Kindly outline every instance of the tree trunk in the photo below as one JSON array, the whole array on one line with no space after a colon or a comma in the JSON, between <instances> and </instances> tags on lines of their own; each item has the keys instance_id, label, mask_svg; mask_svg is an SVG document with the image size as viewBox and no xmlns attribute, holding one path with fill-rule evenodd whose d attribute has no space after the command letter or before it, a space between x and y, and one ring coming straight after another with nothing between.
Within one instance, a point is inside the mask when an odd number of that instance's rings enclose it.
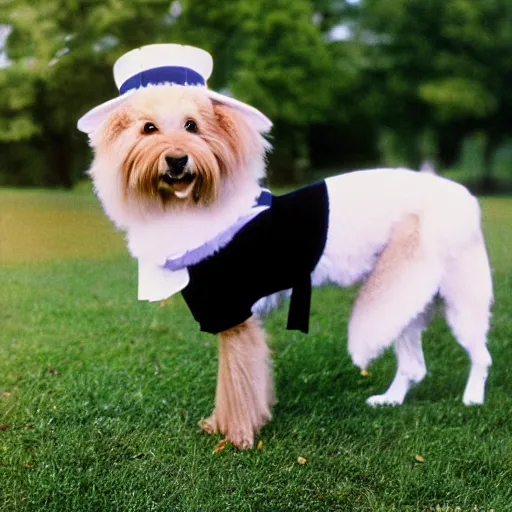
<instances>
[{"instance_id":1,"label":"tree trunk","mask_svg":"<svg viewBox=\"0 0 512 512\"><path fill-rule=\"evenodd\" d=\"M40 150L45 161L47 169L45 175L45 185L52 186L63 187L70 190L74 184L74 178L72 169L73 159L73 141L69 131L69 126L62 122L58 122L53 115L49 114L56 106L51 100L51 96L48 92L47 85L42 79L37 83L37 99L35 106L34 114L41 127L41 137L38 141L42 146Z\"/></svg>"},{"instance_id":2,"label":"tree trunk","mask_svg":"<svg viewBox=\"0 0 512 512\"><path fill-rule=\"evenodd\" d=\"M75 183L72 170L72 150L70 137L61 134L51 133L45 139L45 144L46 158L49 167L48 172L48 177L49 185L63 187L66 189L71 189Z\"/></svg>"},{"instance_id":3,"label":"tree trunk","mask_svg":"<svg viewBox=\"0 0 512 512\"><path fill-rule=\"evenodd\" d=\"M281 123L275 126L273 145L274 149L272 153L269 157L269 180L272 185L292 185L301 184L307 181L307 170L310 166L309 155L309 148L307 138L307 128L300 126L293 126L286 123Z\"/></svg>"},{"instance_id":4,"label":"tree trunk","mask_svg":"<svg viewBox=\"0 0 512 512\"><path fill-rule=\"evenodd\" d=\"M484 149L483 162L484 166L481 184L480 185L482 192L494 192L497 188L497 184L495 179L493 175L493 156L498 144L497 139L492 135L494 134L487 132Z\"/></svg>"}]
</instances>

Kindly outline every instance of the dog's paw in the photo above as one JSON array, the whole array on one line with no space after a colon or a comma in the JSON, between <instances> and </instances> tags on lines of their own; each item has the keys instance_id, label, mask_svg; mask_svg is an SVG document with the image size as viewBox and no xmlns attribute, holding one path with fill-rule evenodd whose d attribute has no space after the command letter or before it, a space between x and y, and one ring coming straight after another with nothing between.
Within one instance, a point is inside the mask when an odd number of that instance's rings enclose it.
<instances>
[{"instance_id":1,"label":"dog's paw","mask_svg":"<svg viewBox=\"0 0 512 512\"><path fill-rule=\"evenodd\" d=\"M209 434L216 434L221 433L225 435L225 439L222 440L222 443L230 443L237 448L242 449L248 449L253 447L254 443L254 429L250 428L251 427L244 428L222 429L219 425L215 412L210 416L201 420L198 425L204 431Z\"/></svg>"},{"instance_id":2,"label":"dog's paw","mask_svg":"<svg viewBox=\"0 0 512 512\"><path fill-rule=\"evenodd\" d=\"M207 418L203 418L199 423L199 427L204 431L209 434L215 434L219 431L217 421L215 416L215 412L212 415Z\"/></svg>"},{"instance_id":3,"label":"dog's paw","mask_svg":"<svg viewBox=\"0 0 512 512\"><path fill-rule=\"evenodd\" d=\"M254 444L254 436L253 432L245 431L239 431L235 433L228 433L226 437L231 443L233 445L238 448L243 450L252 448Z\"/></svg>"},{"instance_id":4,"label":"dog's paw","mask_svg":"<svg viewBox=\"0 0 512 512\"><path fill-rule=\"evenodd\" d=\"M402 404L402 400L400 400L396 397L389 396L385 394L381 395L375 395L370 397L366 400L366 404L373 407L378 406L388 405L395 406Z\"/></svg>"},{"instance_id":5,"label":"dog's paw","mask_svg":"<svg viewBox=\"0 0 512 512\"><path fill-rule=\"evenodd\" d=\"M463 400L463 404L466 406L478 406L483 404L484 402L484 397L482 396L468 396L464 395Z\"/></svg>"},{"instance_id":6,"label":"dog's paw","mask_svg":"<svg viewBox=\"0 0 512 512\"><path fill-rule=\"evenodd\" d=\"M477 386L473 382L469 382L464 392L463 397L463 404L467 406L476 406L484 404L484 396L485 392L483 384L479 381ZM482 382L485 383L485 380Z\"/></svg>"}]
</instances>

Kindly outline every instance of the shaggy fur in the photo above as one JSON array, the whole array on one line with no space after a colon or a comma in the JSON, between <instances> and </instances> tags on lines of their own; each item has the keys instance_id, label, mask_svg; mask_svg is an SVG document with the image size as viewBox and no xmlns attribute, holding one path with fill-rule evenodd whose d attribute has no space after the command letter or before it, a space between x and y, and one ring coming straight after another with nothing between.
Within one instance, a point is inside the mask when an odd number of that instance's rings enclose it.
<instances>
[{"instance_id":1,"label":"shaggy fur","mask_svg":"<svg viewBox=\"0 0 512 512\"><path fill-rule=\"evenodd\" d=\"M265 335L257 320L252 317L242 324L219 335L219 368L216 393L215 408L211 416L199 422L202 429L210 433L221 432L230 440L236 440L236 445L241 448L248 448L253 446L255 435L260 429L271 417L271 407L274 402L274 396L269 361L269 351L265 341Z\"/></svg>"},{"instance_id":2,"label":"shaggy fur","mask_svg":"<svg viewBox=\"0 0 512 512\"><path fill-rule=\"evenodd\" d=\"M421 333L428 323L431 303L437 294L446 304L446 318L457 340L467 351L472 365L463 398L465 404L483 403L486 376L491 359L486 347L492 291L490 271L480 225L480 212L477 202L464 187L434 175L399 169L382 169L345 174L326 180L330 208L328 233L324 252L311 277L315 287L330 282L343 287L363 282L349 322L348 348L355 364L363 369L394 342L398 363L396 376L386 393L368 398L369 405L402 403L411 385L422 380L426 372L421 345ZM90 173L107 215L126 233L130 253L142 262L161 266L167 259L208 242L249 210L260 191L259 183L265 174L265 152L270 148L256 124L244 113L212 101L198 87L156 86L137 91L90 136L95 155ZM273 396L267 348L263 331L255 317L219 335L219 370L215 408L211 416L200 424L208 432L221 431L231 443L243 449L253 445L256 433L270 417ZM189 157L183 172L187 179L169 179L167 157L178 158ZM287 291L261 300L252 308L255 313L270 310ZM192 119L198 129L187 130Z\"/></svg>"}]
</instances>

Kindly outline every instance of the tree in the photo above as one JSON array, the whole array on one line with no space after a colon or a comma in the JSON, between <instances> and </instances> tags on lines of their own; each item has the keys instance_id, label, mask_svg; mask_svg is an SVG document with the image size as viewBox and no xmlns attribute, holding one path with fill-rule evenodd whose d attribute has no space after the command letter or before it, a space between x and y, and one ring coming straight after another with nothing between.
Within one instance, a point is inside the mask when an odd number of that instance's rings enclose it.
<instances>
[{"instance_id":1,"label":"tree","mask_svg":"<svg viewBox=\"0 0 512 512\"><path fill-rule=\"evenodd\" d=\"M487 133L485 184L489 184L491 155L502 137L509 131L508 120L512 111L512 95L509 87L512 71L512 4L507 0L399 0L391 2L384 0L366 0L361 7L360 37L369 40L367 48L372 64L368 72L368 78L381 86L382 93L377 114L382 124L391 128L407 141L409 134L416 133L416 139L430 129L446 135L450 143L454 143L454 132L459 140L476 129Z\"/></svg>"},{"instance_id":2,"label":"tree","mask_svg":"<svg viewBox=\"0 0 512 512\"><path fill-rule=\"evenodd\" d=\"M390 163L418 164L423 157L439 153L446 162L453 157L462 139L473 132L485 133L486 184L492 183L490 156L508 132L512 106L512 5L509 0L366 0L356 3L339 0L158 0L5 0L0 3L0 18L11 30L4 47L11 65L0 70L0 182L71 186L82 173L90 156L84 136L76 131L76 120L88 109L118 94L112 79L112 64L121 54L137 46L159 42L178 42L202 47L213 53L216 68L208 86L230 93L264 111L275 123L271 141L275 149L270 161L272 182L301 181L311 158L310 146L317 164L343 160L372 166L380 144L386 154L396 154L403 161ZM345 30L346 37L339 39L333 34Z\"/></svg>"},{"instance_id":3,"label":"tree","mask_svg":"<svg viewBox=\"0 0 512 512\"><path fill-rule=\"evenodd\" d=\"M271 176L273 182L301 181L303 169L309 166L307 128L311 123L325 119L329 114L334 80L332 56L325 42L318 22L315 22L312 2L307 0L236 0L229 2L207 0L200 3L191 1L183 3L183 13L177 25L180 31L190 33L193 43L204 38L216 59L213 86L225 88L238 98L251 104L262 111L274 121L272 140L275 150L270 158Z\"/></svg>"},{"instance_id":4,"label":"tree","mask_svg":"<svg viewBox=\"0 0 512 512\"><path fill-rule=\"evenodd\" d=\"M82 112L117 94L112 80L111 67L117 57L129 49L147 42L148 35L154 31L162 37L171 22L168 2L162 1L149 3L141 0L94 2L83 0L40 0L37 4L29 0L4 2L0 8L0 15L12 29L7 41L5 49L12 64L0 73L0 127L3 128L0 143L14 143L20 151L28 147L39 156L39 165L45 169L32 174L33 183L71 187L85 167L85 140L76 131L76 120Z\"/></svg>"},{"instance_id":5,"label":"tree","mask_svg":"<svg viewBox=\"0 0 512 512\"><path fill-rule=\"evenodd\" d=\"M1 5L0 12L12 29L5 48L12 63L0 81L0 97L6 98L0 105L1 122L5 125L3 141L27 143L38 151L50 172L39 172L44 183L71 186L80 174L86 150L84 140L74 129L77 117L89 108L117 94L111 76L111 67L115 59L125 51L144 44L169 41L196 45L211 51L215 58L215 70L209 86L228 91L265 112L275 122L274 141L277 148L274 159L274 176L281 176L281 182L297 178L298 161L307 164L307 125L324 118L329 109L333 79L331 57L309 0L236 0L225 2L183 0L179 2L136 0L119 1L61 0L16 0ZM27 91L22 102L18 97L17 84L22 81Z\"/></svg>"}]
</instances>

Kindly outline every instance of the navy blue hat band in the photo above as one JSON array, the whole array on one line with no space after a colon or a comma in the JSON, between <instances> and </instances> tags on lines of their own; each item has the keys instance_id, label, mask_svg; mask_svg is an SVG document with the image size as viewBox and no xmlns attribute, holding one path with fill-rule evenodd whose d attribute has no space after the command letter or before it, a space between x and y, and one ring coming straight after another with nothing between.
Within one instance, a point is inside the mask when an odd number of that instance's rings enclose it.
<instances>
[{"instance_id":1,"label":"navy blue hat band","mask_svg":"<svg viewBox=\"0 0 512 512\"><path fill-rule=\"evenodd\" d=\"M130 90L153 85L168 83L179 85L196 85L204 86L206 83L203 77L195 71L189 68L178 66L164 66L146 70L136 74L131 77L122 84L120 88L121 96Z\"/></svg>"}]
</instances>

